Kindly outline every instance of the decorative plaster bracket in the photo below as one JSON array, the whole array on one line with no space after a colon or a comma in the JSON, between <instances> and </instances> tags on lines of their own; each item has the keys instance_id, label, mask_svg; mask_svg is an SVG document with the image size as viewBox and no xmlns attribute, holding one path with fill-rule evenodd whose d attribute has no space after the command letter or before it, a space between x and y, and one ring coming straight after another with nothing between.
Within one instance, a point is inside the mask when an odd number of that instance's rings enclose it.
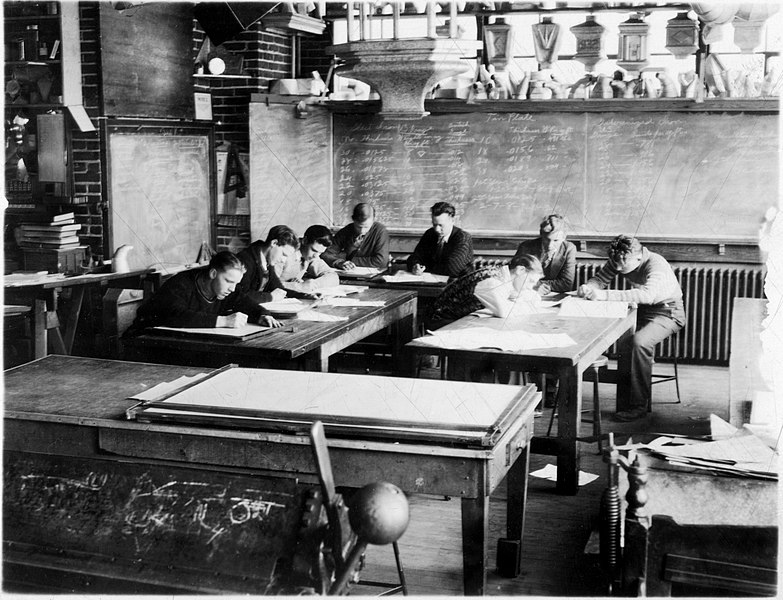
<instances>
[{"instance_id":1,"label":"decorative plaster bracket","mask_svg":"<svg viewBox=\"0 0 783 600\"><path fill-rule=\"evenodd\" d=\"M337 69L338 74L362 81L372 86L381 95L382 105L380 115L393 118L412 119L420 118L428 114L424 109L424 97L439 81L475 69L475 56L482 43L476 40L440 39L425 38L421 39L376 40L355 41L329 47L326 52L336 55L344 64Z\"/></svg>"}]
</instances>

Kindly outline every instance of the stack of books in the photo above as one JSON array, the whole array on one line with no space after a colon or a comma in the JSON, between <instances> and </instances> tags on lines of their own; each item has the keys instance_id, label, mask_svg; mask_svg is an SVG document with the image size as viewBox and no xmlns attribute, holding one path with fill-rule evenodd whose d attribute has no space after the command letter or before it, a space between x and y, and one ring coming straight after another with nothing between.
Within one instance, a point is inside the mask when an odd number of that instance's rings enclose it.
<instances>
[{"instance_id":1,"label":"stack of books","mask_svg":"<svg viewBox=\"0 0 783 600\"><path fill-rule=\"evenodd\" d=\"M31 224L24 224L20 226L22 231L20 246L27 249L38 249L42 248L53 249L66 249L79 247L78 231L82 228L80 224L75 223L74 212L54 216L49 223Z\"/></svg>"}]
</instances>

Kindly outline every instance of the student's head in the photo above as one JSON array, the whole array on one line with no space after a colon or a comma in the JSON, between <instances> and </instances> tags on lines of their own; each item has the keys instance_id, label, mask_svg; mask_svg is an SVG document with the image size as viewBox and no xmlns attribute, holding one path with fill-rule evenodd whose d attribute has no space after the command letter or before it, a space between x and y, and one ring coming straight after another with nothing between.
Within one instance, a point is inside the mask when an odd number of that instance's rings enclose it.
<instances>
[{"instance_id":1,"label":"student's head","mask_svg":"<svg viewBox=\"0 0 783 600\"><path fill-rule=\"evenodd\" d=\"M222 300L232 293L244 275L245 268L239 257L228 251L222 251L215 254L210 261L207 270L209 277L209 283L211 291L213 292L217 299Z\"/></svg>"},{"instance_id":2,"label":"student's head","mask_svg":"<svg viewBox=\"0 0 783 600\"><path fill-rule=\"evenodd\" d=\"M565 221L563 217L557 214L551 214L543 219L540 225L539 229L544 251L551 253L555 252L566 239L566 230Z\"/></svg>"},{"instance_id":3,"label":"student's head","mask_svg":"<svg viewBox=\"0 0 783 600\"><path fill-rule=\"evenodd\" d=\"M608 249L607 255L609 260L617 271L624 274L632 272L640 265L642 258L642 245L636 238L620 235L615 238L611 243Z\"/></svg>"},{"instance_id":4,"label":"student's head","mask_svg":"<svg viewBox=\"0 0 783 600\"><path fill-rule=\"evenodd\" d=\"M357 235L367 234L374 222L375 211L373 207L366 203L359 203L354 208L352 215L353 225Z\"/></svg>"},{"instance_id":5,"label":"student's head","mask_svg":"<svg viewBox=\"0 0 783 600\"><path fill-rule=\"evenodd\" d=\"M509 265L509 269L511 273L514 289L518 292L533 289L543 276L543 269L540 261L537 257L530 255L520 255L513 258Z\"/></svg>"},{"instance_id":6,"label":"student's head","mask_svg":"<svg viewBox=\"0 0 783 600\"><path fill-rule=\"evenodd\" d=\"M267 237L265 254L268 264L278 269L282 268L290 256L294 254L299 245L299 241L294 231L286 225L276 225L271 228Z\"/></svg>"},{"instance_id":7,"label":"student's head","mask_svg":"<svg viewBox=\"0 0 783 600\"><path fill-rule=\"evenodd\" d=\"M437 202L431 207L432 223L433 228L439 236L446 237L451 233L454 225L454 219L456 212L455 207L449 203L445 202Z\"/></svg>"},{"instance_id":8,"label":"student's head","mask_svg":"<svg viewBox=\"0 0 783 600\"><path fill-rule=\"evenodd\" d=\"M309 261L319 257L333 242L333 238L329 228L322 225L311 225L305 232L302 241L302 246L301 250L303 259Z\"/></svg>"}]
</instances>

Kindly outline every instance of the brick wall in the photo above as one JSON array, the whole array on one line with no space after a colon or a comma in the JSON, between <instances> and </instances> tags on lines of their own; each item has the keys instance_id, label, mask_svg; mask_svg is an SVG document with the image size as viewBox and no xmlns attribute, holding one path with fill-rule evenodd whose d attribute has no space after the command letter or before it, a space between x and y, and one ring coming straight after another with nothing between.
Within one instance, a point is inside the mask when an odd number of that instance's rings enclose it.
<instances>
[{"instance_id":1,"label":"brick wall","mask_svg":"<svg viewBox=\"0 0 783 600\"><path fill-rule=\"evenodd\" d=\"M240 152L249 152L248 125L248 107L251 94L267 91L270 80L291 76L292 50L292 37L263 31L260 22L236 38L225 43L226 50L244 57L243 68L250 78L195 78L193 90L212 94L213 116L216 146L226 143L235 144ZM74 181L74 195L88 197L88 203L72 207L78 221L83 227L80 237L81 242L90 246L93 255L100 259L109 257L113 249L109 240L102 166L104 150L99 131L82 133L74 125L71 132ZM93 122L98 128L100 113L100 65L99 10L97 3L81 2L80 7L80 36L82 60L82 88L85 109ZM238 249L249 243L249 219L224 219L218 217L218 249ZM205 35L194 19L193 44L192 48L194 60Z\"/></svg>"},{"instance_id":2,"label":"brick wall","mask_svg":"<svg viewBox=\"0 0 783 600\"><path fill-rule=\"evenodd\" d=\"M80 237L81 243L89 245L94 256L99 259L106 257L104 246L104 227L101 146L99 131L91 132L80 132L78 127L72 127L72 154L74 181L74 195L88 197L88 203L72 207L78 221L83 225ZM94 125L98 128L100 93L99 85L100 81L99 42L98 34L99 24L99 14L98 5L93 3L80 3L80 29L82 80L82 90L84 106Z\"/></svg>"}]
</instances>

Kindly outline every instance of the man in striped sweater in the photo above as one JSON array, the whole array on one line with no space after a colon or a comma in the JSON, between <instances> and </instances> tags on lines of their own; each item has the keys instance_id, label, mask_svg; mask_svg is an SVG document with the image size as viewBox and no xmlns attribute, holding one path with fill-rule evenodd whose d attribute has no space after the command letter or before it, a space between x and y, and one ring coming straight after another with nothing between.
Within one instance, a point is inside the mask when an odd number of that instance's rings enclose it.
<instances>
[{"instance_id":1,"label":"man in striped sweater","mask_svg":"<svg viewBox=\"0 0 783 600\"><path fill-rule=\"evenodd\" d=\"M608 250L608 260L595 275L578 289L579 296L591 300L613 300L631 302L638 304L636 332L619 346L618 371L618 411L614 418L618 421L632 421L646 417L648 403L651 396L651 377L655 346L684 327L685 321L682 290L670 265L663 257L644 248L637 239L622 235L613 240ZM605 290L617 274L621 275L632 287L627 290Z\"/></svg>"}]
</instances>

